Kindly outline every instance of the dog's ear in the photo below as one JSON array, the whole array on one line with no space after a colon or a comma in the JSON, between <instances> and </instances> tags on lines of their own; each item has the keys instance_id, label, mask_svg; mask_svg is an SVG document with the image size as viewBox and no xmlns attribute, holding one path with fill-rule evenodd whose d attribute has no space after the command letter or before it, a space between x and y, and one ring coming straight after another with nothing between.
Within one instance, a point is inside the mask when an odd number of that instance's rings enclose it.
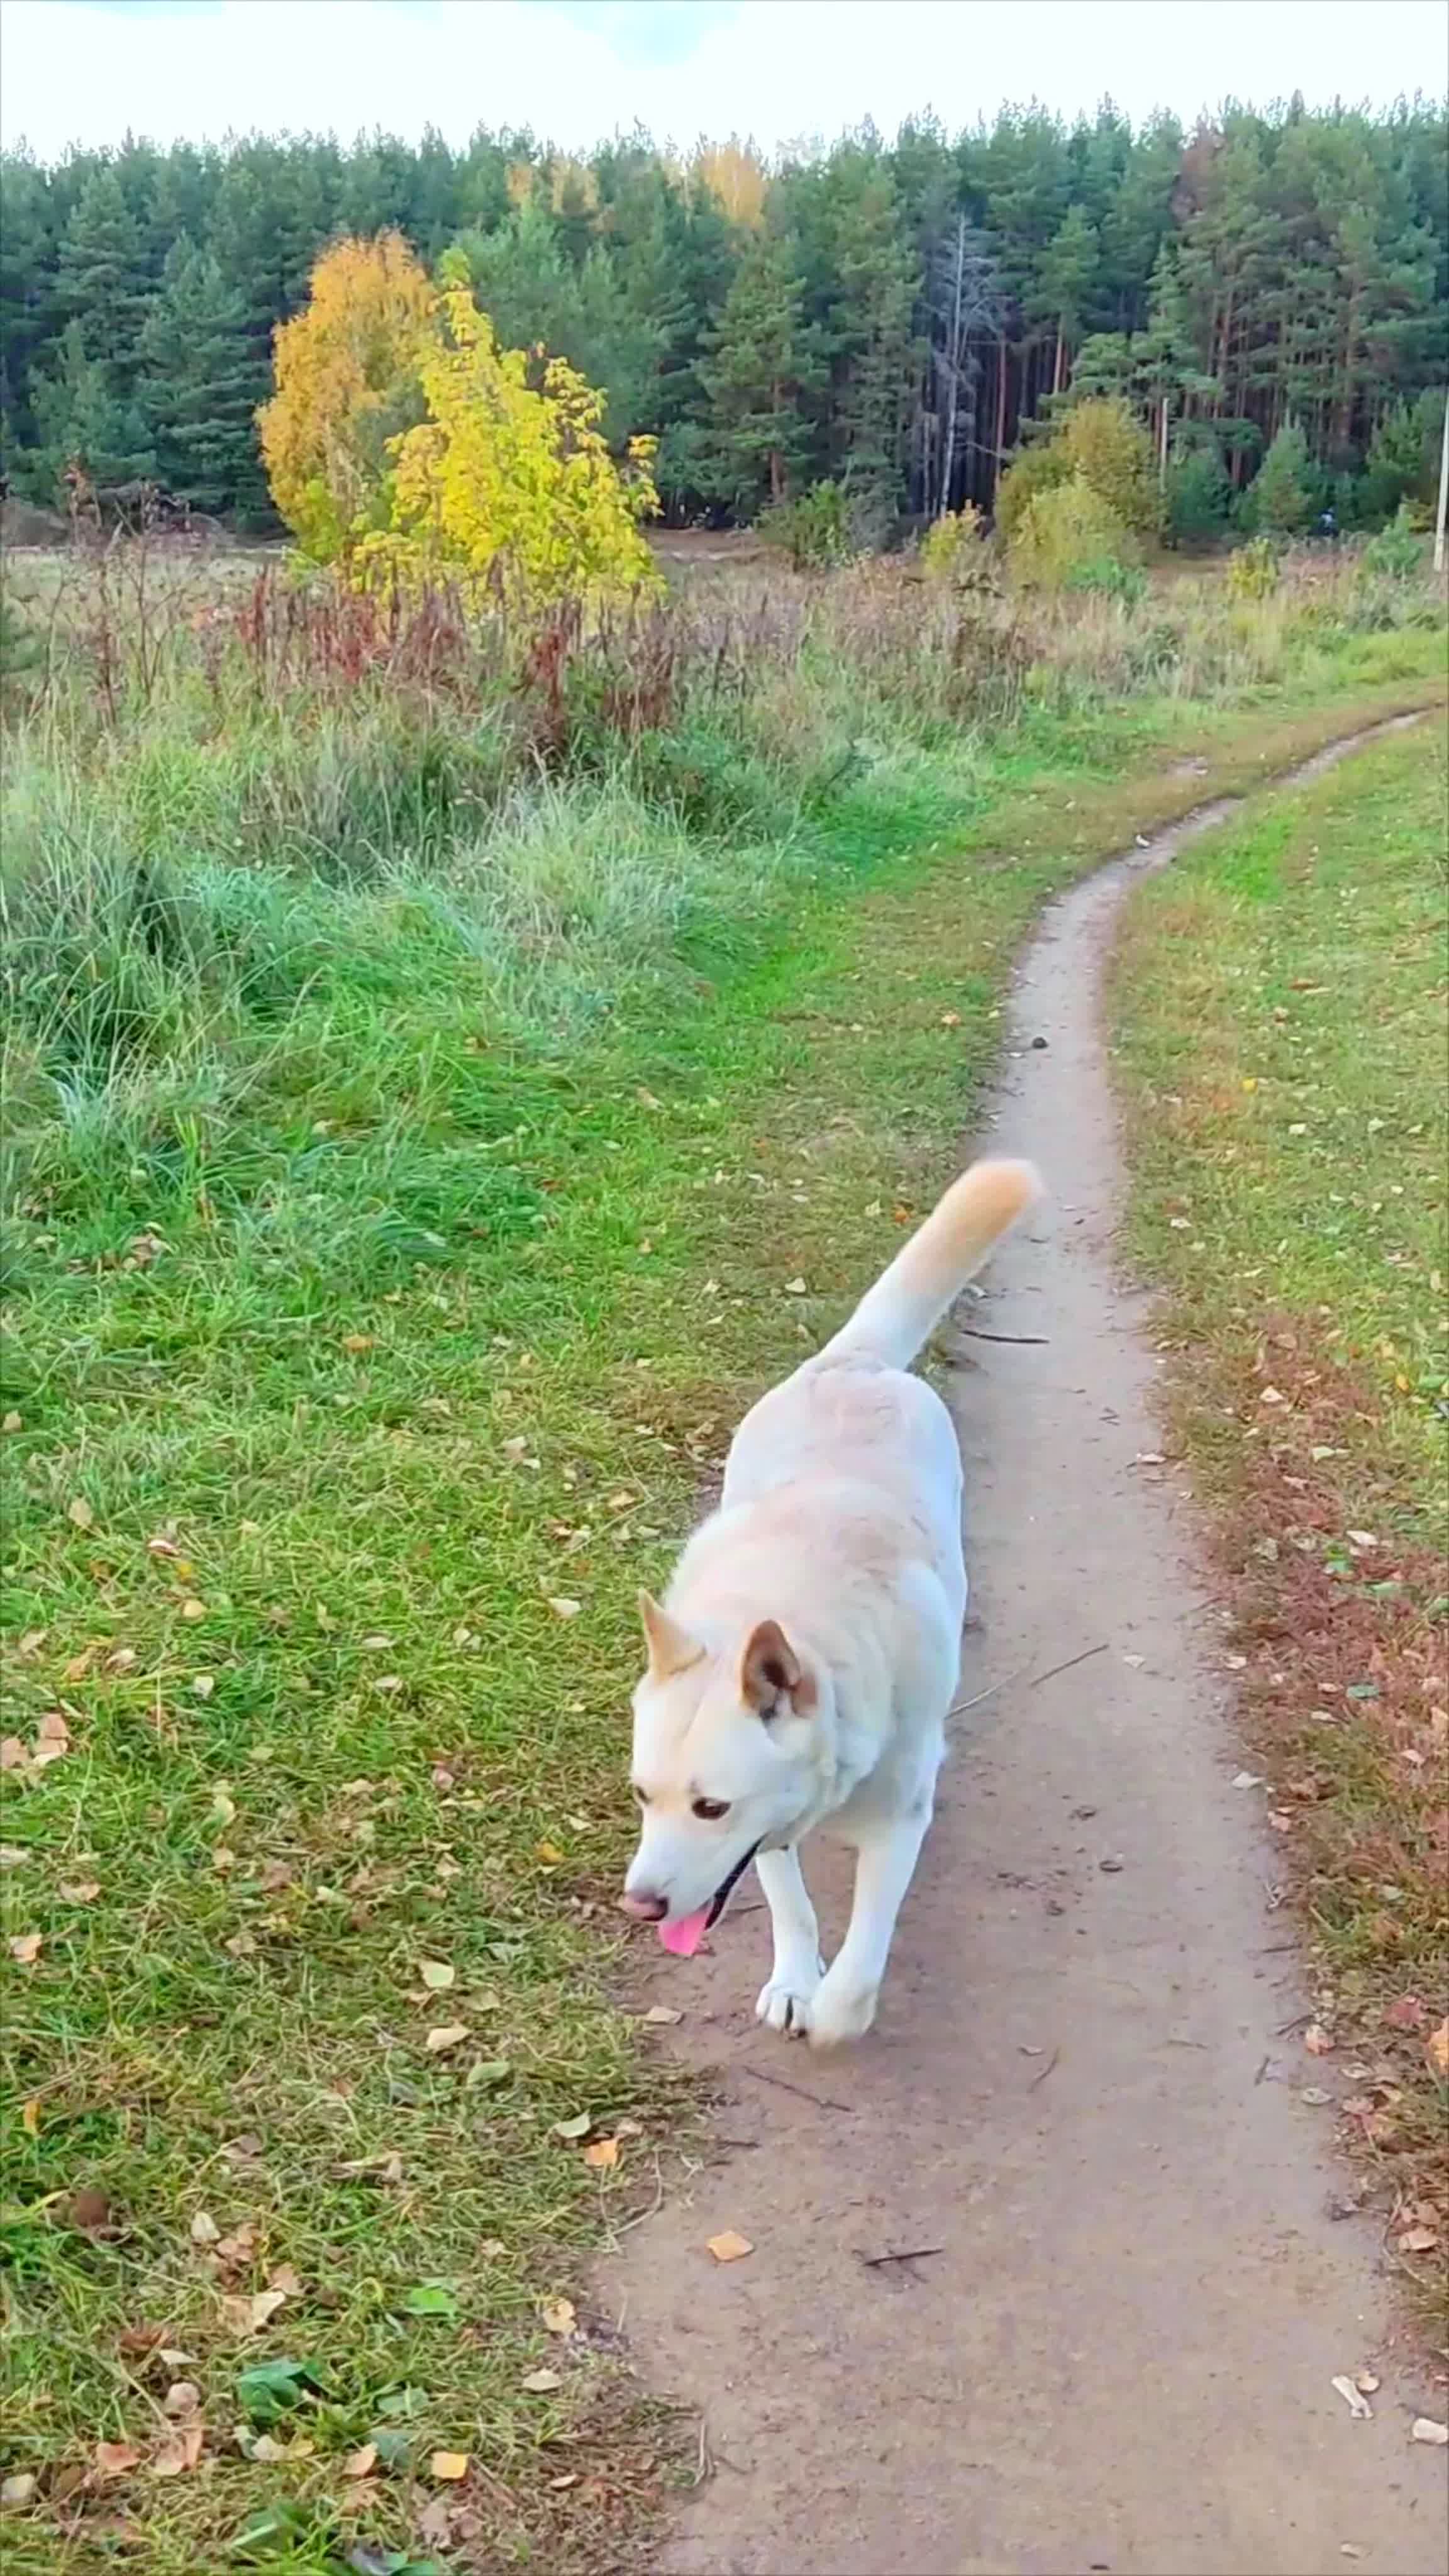
<instances>
[{"instance_id":1,"label":"dog's ear","mask_svg":"<svg viewBox=\"0 0 1449 2576\"><path fill-rule=\"evenodd\" d=\"M744 1700L766 1718L775 1713L781 1701L789 1699L796 1714L806 1714L815 1704L816 1688L777 1622L768 1619L756 1624L744 1648L739 1682Z\"/></svg>"},{"instance_id":2,"label":"dog's ear","mask_svg":"<svg viewBox=\"0 0 1449 2576\"><path fill-rule=\"evenodd\" d=\"M665 1680L702 1659L704 1647L691 1636L644 1590L638 1595L638 1606L648 1649L650 1673L657 1680Z\"/></svg>"}]
</instances>

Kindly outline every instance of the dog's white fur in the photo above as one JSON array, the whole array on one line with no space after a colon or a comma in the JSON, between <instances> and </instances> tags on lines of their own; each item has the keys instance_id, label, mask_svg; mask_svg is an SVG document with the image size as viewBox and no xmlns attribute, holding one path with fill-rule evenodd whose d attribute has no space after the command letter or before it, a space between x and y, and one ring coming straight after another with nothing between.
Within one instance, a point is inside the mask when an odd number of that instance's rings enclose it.
<instances>
[{"instance_id":1,"label":"dog's white fur","mask_svg":"<svg viewBox=\"0 0 1449 2576\"><path fill-rule=\"evenodd\" d=\"M678 1919L707 1906L752 1849L773 1919L774 1963L756 2011L772 2028L829 2046L869 2030L898 1914L930 1821L947 1715L956 1692L967 1587L962 1551L960 1455L946 1406L908 1367L953 1299L1039 1190L1030 1165L992 1160L974 1165L953 1186L829 1345L753 1407L732 1442L720 1507L689 1540L661 1607L641 1595L650 1666L634 1693L633 1777L643 1825L624 1891L631 1912ZM817 1923L796 1853L801 1837L819 1825L857 1849L854 1905L846 1938L827 1974L819 1957Z\"/></svg>"}]
</instances>

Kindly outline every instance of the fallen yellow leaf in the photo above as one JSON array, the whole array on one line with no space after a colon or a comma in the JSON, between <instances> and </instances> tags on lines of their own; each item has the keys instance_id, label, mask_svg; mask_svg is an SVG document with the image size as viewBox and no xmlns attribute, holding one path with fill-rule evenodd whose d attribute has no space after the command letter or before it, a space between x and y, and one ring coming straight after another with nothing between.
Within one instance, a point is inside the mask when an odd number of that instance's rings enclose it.
<instances>
[{"instance_id":1,"label":"fallen yellow leaf","mask_svg":"<svg viewBox=\"0 0 1449 2576\"><path fill-rule=\"evenodd\" d=\"M548 2332L560 2335L571 2334L576 2321L576 2311L572 2302L565 2297L550 2301L541 2301L539 2310L541 2321Z\"/></svg>"},{"instance_id":2,"label":"fallen yellow leaf","mask_svg":"<svg viewBox=\"0 0 1449 2576\"><path fill-rule=\"evenodd\" d=\"M1449 2018L1445 2018L1425 2042L1425 2056L1433 2072L1442 2079L1449 2079Z\"/></svg>"},{"instance_id":3,"label":"fallen yellow leaf","mask_svg":"<svg viewBox=\"0 0 1449 2576\"><path fill-rule=\"evenodd\" d=\"M552 2369L540 2368L527 2374L520 2383L526 2392L537 2394L551 2393L562 2385L561 2375Z\"/></svg>"},{"instance_id":4,"label":"fallen yellow leaf","mask_svg":"<svg viewBox=\"0 0 1449 2576\"><path fill-rule=\"evenodd\" d=\"M431 2477L441 2482L454 2482L462 2480L468 2472L470 2455L466 2453L438 2450L431 2455L429 2465Z\"/></svg>"},{"instance_id":5,"label":"fallen yellow leaf","mask_svg":"<svg viewBox=\"0 0 1449 2576\"><path fill-rule=\"evenodd\" d=\"M346 2456L342 2464L344 2474L350 2478L359 2479L368 2477L375 2467L378 2455L376 2444L368 2443Z\"/></svg>"},{"instance_id":6,"label":"fallen yellow leaf","mask_svg":"<svg viewBox=\"0 0 1449 2576\"><path fill-rule=\"evenodd\" d=\"M722 2264L735 2262L751 2254L754 2250L752 2242L731 2229L707 2240L707 2248L716 2261Z\"/></svg>"},{"instance_id":7,"label":"fallen yellow leaf","mask_svg":"<svg viewBox=\"0 0 1449 2576\"><path fill-rule=\"evenodd\" d=\"M93 1881L61 1883L58 1892L63 1901L78 1904L89 1904L101 1895L100 1883Z\"/></svg>"},{"instance_id":8,"label":"fallen yellow leaf","mask_svg":"<svg viewBox=\"0 0 1449 2576\"><path fill-rule=\"evenodd\" d=\"M582 1605L577 1599L555 1596L546 1596L547 1605L557 1617L566 1621L574 1619L580 1614Z\"/></svg>"},{"instance_id":9,"label":"fallen yellow leaf","mask_svg":"<svg viewBox=\"0 0 1449 2576\"><path fill-rule=\"evenodd\" d=\"M583 2160L590 2167L597 2170L610 2170L618 2164L619 2146L617 2139L611 2138L596 2140L584 2149Z\"/></svg>"},{"instance_id":10,"label":"fallen yellow leaf","mask_svg":"<svg viewBox=\"0 0 1449 2576\"><path fill-rule=\"evenodd\" d=\"M433 2028L427 2033L424 2045L428 2053L439 2054L452 2049L469 2036L469 2026L460 2023Z\"/></svg>"},{"instance_id":11,"label":"fallen yellow leaf","mask_svg":"<svg viewBox=\"0 0 1449 2576\"><path fill-rule=\"evenodd\" d=\"M67 1516L72 1525L82 1531L89 1531L93 1526L95 1517L93 1507L84 1496L77 1496L72 1499L67 1508Z\"/></svg>"},{"instance_id":12,"label":"fallen yellow leaf","mask_svg":"<svg viewBox=\"0 0 1449 2576\"><path fill-rule=\"evenodd\" d=\"M23 1935L12 1937L9 1942L10 1954L17 1964L26 1967L32 1966L39 1956L43 1943L43 1935L37 1931Z\"/></svg>"},{"instance_id":13,"label":"fallen yellow leaf","mask_svg":"<svg viewBox=\"0 0 1449 2576\"><path fill-rule=\"evenodd\" d=\"M438 1960L426 1960L421 1963L420 1972L422 1983L429 1991L440 1992L450 1989L455 1982L456 1970L452 1965Z\"/></svg>"}]
</instances>

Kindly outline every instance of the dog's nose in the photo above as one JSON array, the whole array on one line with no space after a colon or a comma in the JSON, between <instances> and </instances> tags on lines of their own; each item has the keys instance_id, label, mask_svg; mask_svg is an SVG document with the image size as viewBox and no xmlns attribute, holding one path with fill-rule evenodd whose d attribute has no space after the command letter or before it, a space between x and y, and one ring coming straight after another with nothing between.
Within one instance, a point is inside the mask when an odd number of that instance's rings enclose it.
<instances>
[{"instance_id":1,"label":"dog's nose","mask_svg":"<svg viewBox=\"0 0 1449 2576\"><path fill-rule=\"evenodd\" d=\"M632 1917L640 1921L655 1922L662 1920L668 1912L668 1900L663 1896L650 1893L636 1894L626 1892L621 1901L623 1910Z\"/></svg>"}]
</instances>

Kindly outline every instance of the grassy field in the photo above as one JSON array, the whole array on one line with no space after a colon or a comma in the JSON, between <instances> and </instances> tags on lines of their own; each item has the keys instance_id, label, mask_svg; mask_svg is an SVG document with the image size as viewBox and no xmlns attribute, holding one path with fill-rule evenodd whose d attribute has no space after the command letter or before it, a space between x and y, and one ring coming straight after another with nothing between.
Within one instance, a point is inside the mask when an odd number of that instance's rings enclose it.
<instances>
[{"instance_id":1,"label":"grassy field","mask_svg":"<svg viewBox=\"0 0 1449 2576\"><path fill-rule=\"evenodd\" d=\"M1384 710L1435 694L1443 644L1431 610L1330 614L1318 590L1250 612L1185 599L1175 626L1098 601L1021 632L993 611L985 639L912 591L846 576L696 613L547 672L534 660L368 661L357 630L267 604L239 629L139 633L94 601L70 624L61 667L13 710L7 817L6 1934L9 2565L17 2570L480 2567L618 2568L642 2502L693 2452L636 2391L579 2286L582 2251L646 2205L691 2105L628 2013L624 1937L612 1907L630 1824L622 1777L636 1584L658 1577L748 1395L827 1331L949 1170L994 1043L1001 979L1037 902L1101 851Z\"/></svg>"},{"instance_id":2,"label":"grassy field","mask_svg":"<svg viewBox=\"0 0 1449 2576\"><path fill-rule=\"evenodd\" d=\"M1115 975L1115 1013L1133 1143L1133 1247L1168 1290L1174 1430L1214 1516L1235 1615L1246 1726L1285 1870L1308 1912L1319 1990L1320 2074L1379 2184L1389 2250L1442 2319L1449 2231L1443 2145L1449 2073L1449 1713L1443 1652L1449 1346L1445 1330L1446 777L1443 727L1435 720L1234 821L1135 896Z\"/></svg>"}]
</instances>

